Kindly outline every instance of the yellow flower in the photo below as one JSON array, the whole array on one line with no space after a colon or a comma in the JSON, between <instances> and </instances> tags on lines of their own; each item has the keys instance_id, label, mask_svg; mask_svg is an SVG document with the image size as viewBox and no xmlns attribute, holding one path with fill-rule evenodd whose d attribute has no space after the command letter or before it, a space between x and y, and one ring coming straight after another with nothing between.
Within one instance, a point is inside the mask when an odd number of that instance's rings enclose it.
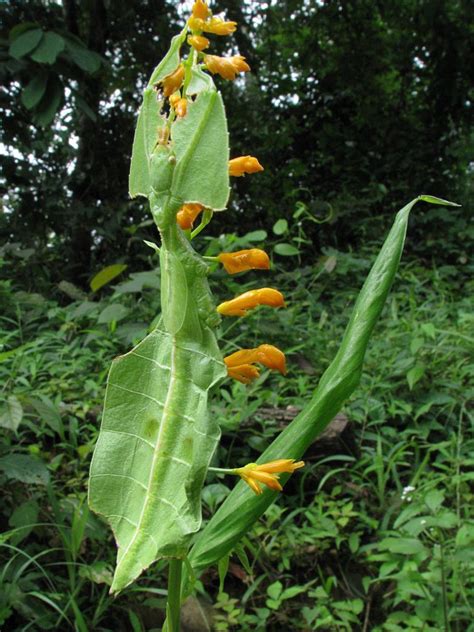
<instances>
[{"instance_id":1,"label":"yellow flower","mask_svg":"<svg viewBox=\"0 0 474 632\"><path fill-rule=\"evenodd\" d=\"M255 463L250 463L243 467L234 469L234 473L239 475L251 488L257 495L261 495L263 491L259 483L261 483L274 490L281 491L282 487L280 483L278 474L284 472L291 473L305 465L304 461L295 462L295 459L279 459L259 465Z\"/></svg>"},{"instance_id":2,"label":"yellow flower","mask_svg":"<svg viewBox=\"0 0 474 632\"><path fill-rule=\"evenodd\" d=\"M230 274L247 271L253 269L270 269L270 263L269 258L265 251L256 248L242 250L231 253L222 253L216 258L223 264L226 271Z\"/></svg>"},{"instance_id":3,"label":"yellow flower","mask_svg":"<svg viewBox=\"0 0 474 632\"><path fill-rule=\"evenodd\" d=\"M220 18L216 17L212 17L211 19L205 22L202 26L201 30L210 33L221 36L226 36L231 34L235 31L237 27L237 23L232 21L225 21Z\"/></svg>"},{"instance_id":4,"label":"yellow flower","mask_svg":"<svg viewBox=\"0 0 474 632\"><path fill-rule=\"evenodd\" d=\"M165 97L169 97L180 88L184 80L185 72L183 65L181 64L174 72L163 79L162 83L163 87L163 94Z\"/></svg>"},{"instance_id":5,"label":"yellow flower","mask_svg":"<svg viewBox=\"0 0 474 632\"><path fill-rule=\"evenodd\" d=\"M256 367L252 366L255 363L259 363L272 370L276 370L284 375L286 372L286 361L284 353L275 346L267 344L263 344L256 348L250 349L242 349L224 358L224 362L227 366L228 376L241 382L247 384L259 376L259 371Z\"/></svg>"},{"instance_id":6,"label":"yellow flower","mask_svg":"<svg viewBox=\"0 0 474 632\"><path fill-rule=\"evenodd\" d=\"M188 37L188 43L199 52L209 47L210 43L209 39L205 37L198 35L193 35Z\"/></svg>"},{"instance_id":7,"label":"yellow flower","mask_svg":"<svg viewBox=\"0 0 474 632\"><path fill-rule=\"evenodd\" d=\"M192 10L192 17L199 19L204 20L210 16L211 12L207 4L201 0L197 0L193 5Z\"/></svg>"},{"instance_id":8,"label":"yellow flower","mask_svg":"<svg viewBox=\"0 0 474 632\"><path fill-rule=\"evenodd\" d=\"M258 159L252 156L249 155L245 156L241 156L233 159L229 161L229 175L237 177L258 172L264 170L262 165L259 163Z\"/></svg>"},{"instance_id":9,"label":"yellow flower","mask_svg":"<svg viewBox=\"0 0 474 632\"><path fill-rule=\"evenodd\" d=\"M260 305L265 305L273 307L279 307L284 306L284 300L283 296L278 290L271 288L262 288L255 290L250 290L235 298L220 304L217 308L218 313L228 316L245 316L248 310L252 309Z\"/></svg>"},{"instance_id":10,"label":"yellow flower","mask_svg":"<svg viewBox=\"0 0 474 632\"><path fill-rule=\"evenodd\" d=\"M179 91L170 96L169 100L171 105L175 111L178 117L185 117L187 110L187 102L186 98L181 98Z\"/></svg>"},{"instance_id":11,"label":"yellow flower","mask_svg":"<svg viewBox=\"0 0 474 632\"><path fill-rule=\"evenodd\" d=\"M227 80L234 80L236 76L239 72L247 72L251 69L245 61L245 58L240 55L225 58L213 55L204 55L204 61L208 70L213 74L218 74L223 78Z\"/></svg>"},{"instance_id":12,"label":"yellow flower","mask_svg":"<svg viewBox=\"0 0 474 632\"><path fill-rule=\"evenodd\" d=\"M198 215L204 210L204 206L200 204L196 204L190 203L191 204L186 204L181 207L177 214L177 222L180 227L184 230L191 229Z\"/></svg>"},{"instance_id":13,"label":"yellow flower","mask_svg":"<svg viewBox=\"0 0 474 632\"><path fill-rule=\"evenodd\" d=\"M260 373L258 368L250 364L243 364L241 365L227 368L228 376L244 384L249 384L254 380L259 377Z\"/></svg>"},{"instance_id":14,"label":"yellow flower","mask_svg":"<svg viewBox=\"0 0 474 632\"><path fill-rule=\"evenodd\" d=\"M198 32L202 32L205 22L203 19L198 18L191 16L188 20L188 26L191 30L194 33Z\"/></svg>"}]
</instances>

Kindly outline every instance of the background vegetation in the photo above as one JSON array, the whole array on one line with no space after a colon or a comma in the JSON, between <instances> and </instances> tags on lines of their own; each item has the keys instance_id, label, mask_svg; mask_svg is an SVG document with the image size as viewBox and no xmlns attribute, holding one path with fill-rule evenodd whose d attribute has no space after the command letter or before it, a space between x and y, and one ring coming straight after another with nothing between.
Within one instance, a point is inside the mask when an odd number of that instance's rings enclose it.
<instances>
[{"instance_id":1,"label":"background vegetation","mask_svg":"<svg viewBox=\"0 0 474 632\"><path fill-rule=\"evenodd\" d=\"M198 584L199 599L187 604L188 629L206 629L202 618L212 616L216 630L474 630L473 420L467 404L472 396L472 266L468 258L473 229L468 224L472 178L472 3L453 0L341 1L291 0L272 2L225 0L212 4L240 23L232 45L248 58L253 75L222 86L228 110L233 155L253 152L265 166L265 173L236 181L229 210L215 218L198 246L203 254L262 244L273 254L271 284L284 289L290 308L275 315L263 310L236 325L225 325L221 334L227 349L270 341L291 354L288 378L264 374L255 385L223 384L213 403L224 434L215 465L253 461L293 412L288 406L302 407L336 350L355 297L396 209L421 192L462 202L462 209L416 207L400 273L370 348L362 384L343 412L349 422L338 438L313 445L303 475L293 477L283 496L251 533L227 569L210 569ZM3 186L0 356L1 396L0 480L4 501L0 510L0 625L7 629L150 630L159 628L165 585L159 563L134 587L113 602L107 595L115 549L110 533L87 509L85 498L89 458L97 435L106 376L112 357L126 350L152 327L159 305L159 277L155 255L142 241L157 239L145 205L127 198L127 176L134 122L144 82L176 31L187 2L12 1L2 6L4 30L0 42ZM218 296L224 298L261 279L255 272L235 282L216 269L211 276ZM230 480L210 476L203 494L205 517L225 498ZM112 284L92 293L88 281L105 266L118 263L128 267Z\"/></svg>"}]
</instances>

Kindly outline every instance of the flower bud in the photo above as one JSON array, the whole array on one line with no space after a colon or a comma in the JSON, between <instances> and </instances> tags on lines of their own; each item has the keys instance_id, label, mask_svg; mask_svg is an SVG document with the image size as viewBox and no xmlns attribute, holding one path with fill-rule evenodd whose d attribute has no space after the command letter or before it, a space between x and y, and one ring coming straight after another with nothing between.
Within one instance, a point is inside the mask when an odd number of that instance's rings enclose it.
<instances>
[{"instance_id":1,"label":"flower bud","mask_svg":"<svg viewBox=\"0 0 474 632\"><path fill-rule=\"evenodd\" d=\"M199 19L204 20L210 16L211 12L207 4L201 0L197 0L193 5L192 10L192 16Z\"/></svg>"},{"instance_id":2,"label":"flower bud","mask_svg":"<svg viewBox=\"0 0 474 632\"><path fill-rule=\"evenodd\" d=\"M187 40L189 45L195 49L200 52L209 47L210 43L209 39L203 36L197 35L190 35Z\"/></svg>"},{"instance_id":3,"label":"flower bud","mask_svg":"<svg viewBox=\"0 0 474 632\"><path fill-rule=\"evenodd\" d=\"M179 117L183 117L186 115L187 111L187 102L186 98L180 98L176 104L175 109L176 115Z\"/></svg>"},{"instance_id":4,"label":"flower bud","mask_svg":"<svg viewBox=\"0 0 474 632\"><path fill-rule=\"evenodd\" d=\"M241 156L233 159L229 161L229 175L237 177L258 172L264 170L262 165L259 163L258 159L252 156L246 155L248 156Z\"/></svg>"},{"instance_id":5,"label":"flower bud","mask_svg":"<svg viewBox=\"0 0 474 632\"><path fill-rule=\"evenodd\" d=\"M183 82L185 74L184 66L181 63L174 72L163 79L162 84L163 90L163 94L165 97L169 97L180 88Z\"/></svg>"},{"instance_id":6,"label":"flower bud","mask_svg":"<svg viewBox=\"0 0 474 632\"><path fill-rule=\"evenodd\" d=\"M194 222L200 213L204 210L204 206L200 204L196 204L190 203L191 204L186 204L181 207L177 214L177 222L180 227L184 230L192 229Z\"/></svg>"},{"instance_id":7,"label":"flower bud","mask_svg":"<svg viewBox=\"0 0 474 632\"><path fill-rule=\"evenodd\" d=\"M231 300L221 303L217 308L218 313L228 316L245 316L248 310L252 309L260 305L265 305L273 307L279 307L284 306L284 300L283 296L278 290L271 288L263 288L256 290L251 290Z\"/></svg>"},{"instance_id":8,"label":"flower bud","mask_svg":"<svg viewBox=\"0 0 474 632\"><path fill-rule=\"evenodd\" d=\"M192 30L193 34L195 32L202 32L204 28L205 23L203 19L194 17L190 17L188 21L188 27Z\"/></svg>"},{"instance_id":9,"label":"flower bud","mask_svg":"<svg viewBox=\"0 0 474 632\"><path fill-rule=\"evenodd\" d=\"M254 269L270 269L270 264L269 257L265 251L258 249L246 249L230 253L222 253L216 258L223 264L226 271L230 274L234 274Z\"/></svg>"}]
</instances>

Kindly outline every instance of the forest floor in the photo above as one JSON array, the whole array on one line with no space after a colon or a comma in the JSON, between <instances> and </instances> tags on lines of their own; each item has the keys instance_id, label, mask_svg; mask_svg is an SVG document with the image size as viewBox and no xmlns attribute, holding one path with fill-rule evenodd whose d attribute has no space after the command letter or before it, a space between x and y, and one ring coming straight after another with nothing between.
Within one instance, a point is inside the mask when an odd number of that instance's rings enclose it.
<instances>
[{"instance_id":1,"label":"forest floor","mask_svg":"<svg viewBox=\"0 0 474 632\"><path fill-rule=\"evenodd\" d=\"M472 396L473 347L472 278L461 265L437 265L404 257L386 306L370 343L361 383L324 439L316 441L305 456L306 468L293 475L283 493L243 541L245 552L231 559L226 577L210 568L197 583L197 598L186 605L184 617L198 629L203 615L212 616L215 630L444 631L474 630L474 433L467 403ZM51 294L30 293L5 281L0 287L0 296L7 308L1 322L0 374L5 402L0 413L0 478L4 499L0 512L0 626L12 631L61 629L105 631L158 629L165 598L164 564L158 563L134 586L115 599L107 596L116 550L106 525L86 510L86 487L90 457L98 432L106 377L111 360L143 336L159 308L158 270L135 273L89 297L66 285ZM289 306L283 311L258 310L246 319L222 324L224 351L271 342L287 352L289 371L286 377L265 372L250 386L225 382L214 395L212 407L224 433L213 464L224 467L253 462L291 418L310 399L319 378L337 350L354 301L377 251L369 246L361 254L328 252L313 266L281 258L264 283L283 290ZM225 497L234 480L210 474L203 492L204 518L212 514ZM221 299L261 283L257 272L235 280L216 272L213 283Z\"/></svg>"}]
</instances>

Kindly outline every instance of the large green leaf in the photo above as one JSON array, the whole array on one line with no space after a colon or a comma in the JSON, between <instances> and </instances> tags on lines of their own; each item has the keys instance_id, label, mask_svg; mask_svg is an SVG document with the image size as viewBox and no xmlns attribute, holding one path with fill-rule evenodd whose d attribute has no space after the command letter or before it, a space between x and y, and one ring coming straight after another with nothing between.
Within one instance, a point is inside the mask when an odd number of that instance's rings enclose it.
<instances>
[{"instance_id":1,"label":"large green leaf","mask_svg":"<svg viewBox=\"0 0 474 632\"><path fill-rule=\"evenodd\" d=\"M207 321L215 313L205 275L206 268L174 222L162 235L161 255L164 259L162 277L167 277L162 293L163 323L130 352L114 361L109 376L102 425L91 465L89 499L91 508L104 516L113 529L119 550L112 591L119 591L131 582L156 559L165 556L183 557L187 552L190 536L200 528L201 520L200 494L206 472L219 436L218 424L207 413L208 390L227 374L213 331Z\"/></svg>"},{"instance_id":2,"label":"large green leaf","mask_svg":"<svg viewBox=\"0 0 474 632\"><path fill-rule=\"evenodd\" d=\"M176 163L172 185L172 194L187 202L196 202L214 210L222 210L226 207L229 195L229 184L228 165L229 157L227 124L221 95L214 90L199 93L196 100L189 104L186 116L174 123L172 127L173 150L176 156Z\"/></svg>"},{"instance_id":3,"label":"large green leaf","mask_svg":"<svg viewBox=\"0 0 474 632\"><path fill-rule=\"evenodd\" d=\"M21 454L10 454L0 458L0 469L7 477L24 483L46 485L49 483L50 477L49 472L44 462L37 458L29 455Z\"/></svg>"},{"instance_id":4,"label":"large green leaf","mask_svg":"<svg viewBox=\"0 0 474 632\"><path fill-rule=\"evenodd\" d=\"M10 55L15 58L18 59L24 56L35 49L43 38L43 31L40 29L30 29L22 33L14 39L10 46L9 51Z\"/></svg>"},{"instance_id":5,"label":"large green leaf","mask_svg":"<svg viewBox=\"0 0 474 632\"><path fill-rule=\"evenodd\" d=\"M46 32L39 45L35 49L31 55L31 58L35 61L41 63L45 63L50 65L54 63L59 53L65 49L65 41L61 36L53 32Z\"/></svg>"},{"instance_id":6,"label":"large green leaf","mask_svg":"<svg viewBox=\"0 0 474 632\"><path fill-rule=\"evenodd\" d=\"M209 332L206 346L201 347L190 342L178 344L168 332L156 329L130 352L114 361L109 375L103 420L91 467L89 495L90 508L104 516L113 529L118 547L117 565L112 590L119 591L131 582L156 559L163 556L185 556L190 535L199 529L201 522L200 492L208 465L219 436L218 424L207 416L207 392L225 373L216 344Z\"/></svg>"},{"instance_id":7,"label":"large green leaf","mask_svg":"<svg viewBox=\"0 0 474 632\"><path fill-rule=\"evenodd\" d=\"M398 212L393 226L361 290L338 352L321 379L309 404L276 439L257 461L261 463L280 458L301 458L308 447L324 429L359 383L365 354L371 334L383 307L399 264L405 238L409 214L415 203L420 200L436 204L457 205L429 196L419 196ZM191 551L189 558L194 569L199 571L215 563L230 551L276 498L278 494L267 489L261 496L256 497L244 483L240 481L198 537ZM289 476L283 475L283 481Z\"/></svg>"}]
</instances>

